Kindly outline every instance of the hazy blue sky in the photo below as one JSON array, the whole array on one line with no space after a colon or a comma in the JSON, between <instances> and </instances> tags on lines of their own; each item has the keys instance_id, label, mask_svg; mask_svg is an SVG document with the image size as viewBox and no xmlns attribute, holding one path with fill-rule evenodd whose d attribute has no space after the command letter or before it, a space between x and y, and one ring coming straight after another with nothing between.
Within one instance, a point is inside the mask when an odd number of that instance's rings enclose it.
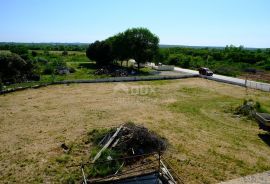
<instances>
[{"instance_id":1,"label":"hazy blue sky","mask_svg":"<svg viewBox=\"0 0 270 184\"><path fill-rule=\"evenodd\" d=\"M144 27L148 28L160 38L160 43L165 44L196 45L223 46L231 44L237 45L243 45L247 47L270 47L270 0L0 0L0 41L29 42L83 42L88 43L98 40L104 39L112 35L132 27Z\"/></svg>"}]
</instances>

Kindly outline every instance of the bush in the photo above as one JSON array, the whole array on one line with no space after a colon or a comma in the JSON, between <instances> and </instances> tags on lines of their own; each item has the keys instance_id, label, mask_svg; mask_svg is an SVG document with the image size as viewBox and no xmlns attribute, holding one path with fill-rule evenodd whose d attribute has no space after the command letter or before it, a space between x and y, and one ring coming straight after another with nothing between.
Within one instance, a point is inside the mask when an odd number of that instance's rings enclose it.
<instances>
[{"instance_id":1,"label":"bush","mask_svg":"<svg viewBox=\"0 0 270 184\"><path fill-rule=\"evenodd\" d=\"M29 79L27 80L35 81L39 81L40 79L40 75L36 74L32 74L27 77Z\"/></svg>"},{"instance_id":2,"label":"bush","mask_svg":"<svg viewBox=\"0 0 270 184\"><path fill-rule=\"evenodd\" d=\"M71 67L69 67L69 72L71 73L75 73L76 72L75 68Z\"/></svg>"},{"instance_id":3,"label":"bush","mask_svg":"<svg viewBox=\"0 0 270 184\"><path fill-rule=\"evenodd\" d=\"M95 43L90 44L86 51L86 56L91 60L92 60L96 61L97 65L102 66L106 66L110 65L113 60L112 53L112 48L110 44L104 41L98 42L100 41L93 42Z\"/></svg>"},{"instance_id":4,"label":"bush","mask_svg":"<svg viewBox=\"0 0 270 184\"><path fill-rule=\"evenodd\" d=\"M16 54L0 54L0 78L1 76L0 80L4 83L8 82L9 83L22 82L26 80L29 75L33 74L33 71L34 67L31 61L26 61Z\"/></svg>"},{"instance_id":5,"label":"bush","mask_svg":"<svg viewBox=\"0 0 270 184\"><path fill-rule=\"evenodd\" d=\"M168 63L170 64L168 65L178 65L179 63L179 59L175 57L171 58L170 58Z\"/></svg>"},{"instance_id":6,"label":"bush","mask_svg":"<svg viewBox=\"0 0 270 184\"><path fill-rule=\"evenodd\" d=\"M4 87L3 83L1 81L0 83L0 91L2 91Z\"/></svg>"},{"instance_id":7,"label":"bush","mask_svg":"<svg viewBox=\"0 0 270 184\"><path fill-rule=\"evenodd\" d=\"M68 55L68 51L63 51L62 54L62 56L67 56Z\"/></svg>"},{"instance_id":8,"label":"bush","mask_svg":"<svg viewBox=\"0 0 270 184\"><path fill-rule=\"evenodd\" d=\"M255 113L256 112L264 113L267 112L264 108L262 108L261 104L259 102L255 102L251 99L247 100L245 99L243 103L244 104L240 106L235 109L235 114L242 115L250 117L254 117L253 116Z\"/></svg>"},{"instance_id":9,"label":"bush","mask_svg":"<svg viewBox=\"0 0 270 184\"><path fill-rule=\"evenodd\" d=\"M28 48L26 46L22 45L15 45L11 47L10 50L11 52L17 54L22 58L26 60L28 59Z\"/></svg>"},{"instance_id":10,"label":"bush","mask_svg":"<svg viewBox=\"0 0 270 184\"><path fill-rule=\"evenodd\" d=\"M32 51L31 54L34 58L35 57L39 54L35 51Z\"/></svg>"},{"instance_id":11,"label":"bush","mask_svg":"<svg viewBox=\"0 0 270 184\"><path fill-rule=\"evenodd\" d=\"M54 73L54 67L51 65L47 64L44 69L42 73L46 75L49 75Z\"/></svg>"},{"instance_id":12,"label":"bush","mask_svg":"<svg viewBox=\"0 0 270 184\"><path fill-rule=\"evenodd\" d=\"M49 56L50 54L48 50L44 50L44 54L45 56Z\"/></svg>"},{"instance_id":13,"label":"bush","mask_svg":"<svg viewBox=\"0 0 270 184\"><path fill-rule=\"evenodd\" d=\"M265 67L264 65L264 69L269 71L270 69L270 65L266 65Z\"/></svg>"}]
</instances>

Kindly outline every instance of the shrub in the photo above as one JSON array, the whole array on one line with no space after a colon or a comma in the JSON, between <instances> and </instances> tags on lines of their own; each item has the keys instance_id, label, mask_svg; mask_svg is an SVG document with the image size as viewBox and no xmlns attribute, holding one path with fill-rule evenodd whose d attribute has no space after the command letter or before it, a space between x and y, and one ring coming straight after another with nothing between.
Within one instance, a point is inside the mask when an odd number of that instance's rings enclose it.
<instances>
[{"instance_id":1,"label":"shrub","mask_svg":"<svg viewBox=\"0 0 270 184\"><path fill-rule=\"evenodd\" d=\"M69 72L71 73L75 73L76 70L74 69L76 68L70 67L69 68Z\"/></svg>"},{"instance_id":2,"label":"shrub","mask_svg":"<svg viewBox=\"0 0 270 184\"><path fill-rule=\"evenodd\" d=\"M3 83L0 81L0 91L2 91L4 87Z\"/></svg>"},{"instance_id":3,"label":"shrub","mask_svg":"<svg viewBox=\"0 0 270 184\"><path fill-rule=\"evenodd\" d=\"M55 73L54 72L54 67L51 65L47 64L44 69L43 72L43 74L48 75Z\"/></svg>"},{"instance_id":4,"label":"shrub","mask_svg":"<svg viewBox=\"0 0 270 184\"><path fill-rule=\"evenodd\" d=\"M235 109L235 114L242 115L250 117L253 117L254 113L257 112L264 113L262 112L267 112L261 105L259 102L255 102L251 99L247 100L245 99L243 103L243 105L241 105Z\"/></svg>"},{"instance_id":5,"label":"shrub","mask_svg":"<svg viewBox=\"0 0 270 184\"><path fill-rule=\"evenodd\" d=\"M35 57L39 54L35 51L32 51L31 54L34 58Z\"/></svg>"},{"instance_id":6,"label":"shrub","mask_svg":"<svg viewBox=\"0 0 270 184\"><path fill-rule=\"evenodd\" d=\"M266 70L270 70L270 65L265 65L264 68Z\"/></svg>"},{"instance_id":7,"label":"shrub","mask_svg":"<svg viewBox=\"0 0 270 184\"><path fill-rule=\"evenodd\" d=\"M1 54L0 57L0 80L5 83L6 82L11 83L18 82L22 82L27 79L27 75L28 76L34 73L33 72L34 67L31 61L26 61L16 54Z\"/></svg>"},{"instance_id":8,"label":"shrub","mask_svg":"<svg viewBox=\"0 0 270 184\"><path fill-rule=\"evenodd\" d=\"M179 59L175 57L171 58L169 60L169 65L178 65L179 63Z\"/></svg>"},{"instance_id":9,"label":"shrub","mask_svg":"<svg viewBox=\"0 0 270 184\"><path fill-rule=\"evenodd\" d=\"M29 74L27 78L32 81L39 81L40 79L40 75L36 74L30 74L30 76Z\"/></svg>"},{"instance_id":10,"label":"shrub","mask_svg":"<svg viewBox=\"0 0 270 184\"><path fill-rule=\"evenodd\" d=\"M68 54L68 50L67 52L66 50L62 52L62 56L67 56Z\"/></svg>"},{"instance_id":11,"label":"shrub","mask_svg":"<svg viewBox=\"0 0 270 184\"><path fill-rule=\"evenodd\" d=\"M28 59L28 48L26 46L22 45L15 45L11 47L10 50L11 52L17 54L22 58L26 60Z\"/></svg>"}]
</instances>

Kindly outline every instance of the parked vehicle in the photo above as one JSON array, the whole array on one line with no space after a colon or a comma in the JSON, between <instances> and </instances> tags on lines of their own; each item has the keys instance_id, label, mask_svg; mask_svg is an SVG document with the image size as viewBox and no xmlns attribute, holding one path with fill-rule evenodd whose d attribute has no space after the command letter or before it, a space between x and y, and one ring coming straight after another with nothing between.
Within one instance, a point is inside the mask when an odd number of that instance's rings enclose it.
<instances>
[{"instance_id":1,"label":"parked vehicle","mask_svg":"<svg viewBox=\"0 0 270 184\"><path fill-rule=\"evenodd\" d=\"M200 75L212 76L213 74L213 72L209 69L204 67L200 67L202 68L198 68L200 69L198 70Z\"/></svg>"}]
</instances>

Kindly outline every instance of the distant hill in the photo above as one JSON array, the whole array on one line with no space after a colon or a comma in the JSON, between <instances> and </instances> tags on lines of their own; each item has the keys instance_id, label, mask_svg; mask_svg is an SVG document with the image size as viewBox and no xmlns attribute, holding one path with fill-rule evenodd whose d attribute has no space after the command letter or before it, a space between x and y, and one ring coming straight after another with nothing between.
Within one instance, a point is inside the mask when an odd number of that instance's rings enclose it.
<instances>
[{"instance_id":1,"label":"distant hill","mask_svg":"<svg viewBox=\"0 0 270 184\"><path fill-rule=\"evenodd\" d=\"M8 44L12 44L25 45L87 45L90 43L79 43L81 42L68 43L52 42L0 42L0 45Z\"/></svg>"},{"instance_id":2,"label":"distant hill","mask_svg":"<svg viewBox=\"0 0 270 184\"><path fill-rule=\"evenodd\" d=\"M78 46L86 46L90 43L73 42L68 43L52 42L42 42L38 43L24 42L0 42L0 45L10 44L27 45L27 46L32 45L51 45L58 46L62 45L69 46L67 45ZM200 49L204 48L217 49L223 49L226 47L224 46L198 46L180 45L176 45L164 44L160 44L159 47L162 48L174 48L178 47L183 48L189 48ZM244 47L244 49L250 50L263 49L267 49L265 48L260 48Z\"/></svg>"},{"instance_id":3,"label":"distant hill","mask_svg":"<svg viewBox=\"0 0 270 184\"><path fill-rule=\"evenodd\" d=\"M226 47L214 46L195 46L181 45L174 45L160 44L159 47L162 48L173 48L177 47L188 48L198 48L196 49L205 48L212 48L219 49L223 49Z\"/></svg>"},{"instance_id":4,"label":"distant hill","mask_svg":"<svg viewBox=\"0 0 270 184\"><path fill-rule=\"evenodd\" d=\"M224 47L220 46L196 46L180 45L174 45L160 44L159 47L162 48L174 48L178 47L183 48L189 48L200 49L204 48L217 49L223 49L226 47L222 46ZM250 50L263 49L267 49L265 48L256 48L248 47L244 47L244 49Z\"/></svg>"}]
</instances>

